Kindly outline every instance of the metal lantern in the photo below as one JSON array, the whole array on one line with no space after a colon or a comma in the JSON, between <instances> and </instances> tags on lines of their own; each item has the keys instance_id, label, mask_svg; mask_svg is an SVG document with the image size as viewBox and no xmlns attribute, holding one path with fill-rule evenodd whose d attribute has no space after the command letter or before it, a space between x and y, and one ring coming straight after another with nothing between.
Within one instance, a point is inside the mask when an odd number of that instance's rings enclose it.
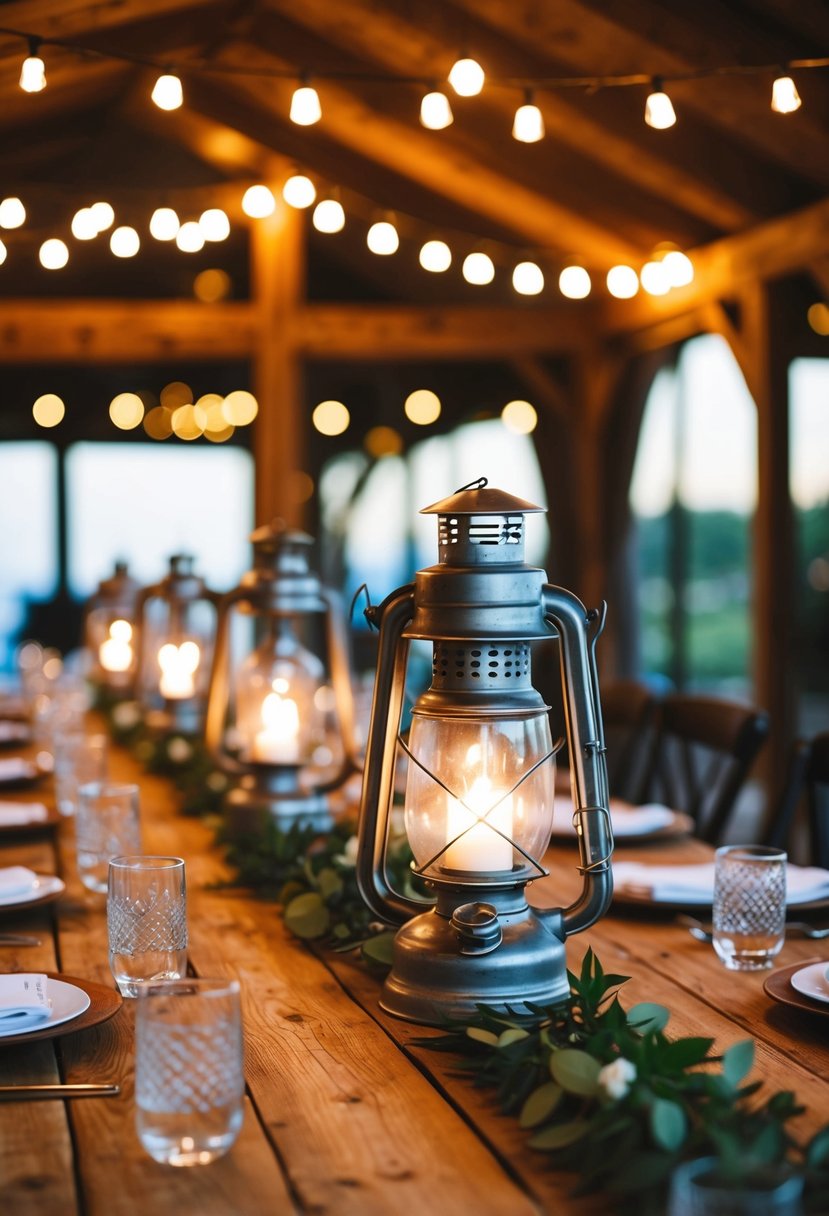
<instances>
[{"instance_id":1,"label":"metal lantern","mask_svg":"<svg viewBox=\"0 0 829 1216\"><path fill-rule=\"evenodd\" d=\"M129 576L126 562L117 561L112 576L101 581L95 593L87 602L84 612L84 643L91 656L91 679L101 689L115 697L130 695L136 671L136 653L135 622L136 600L139 590L139 583Z\"/></svg>"},{"instance_id":2,"label":"metal lantern","mask_svg":"<svg viewBox=\"0 0 829 1216\"><path fill-rule=\"evenodd\" d=\"M364 898L378 918L403 925L395 938L393 966L380 1003L391 1014L428 1024L474 1011L480 1002L504 1011L527 1002L550 1003L568 993L564 937L589 927L607 911L612 895L612 847L603 736L594 649L605 611L588 611L571 592L548 584L544 571L524 564L524 516L543 509L491 487L483 479L421 512L438 516L440 561L366 613L379 628L379 658L365 764L360 819L357 877ZM555 764L547 706L532 684L530 642L558 637L582 883L579 899L565 909L533 910L524 896L528 882L547 873L541 862L552 827ZM432 906L391 889L385 863L398 743L409 757L404 820L414 858L413 869L436 894ZM408 741L400 732L409 641L430 640L433 650L432 684L414 703Z\"/></svg>"},{"instance_id":3,"label":"metal lantern","mask_svg":"<svg viewBox=\"0 0 829 1216\"><path fill-rule=\"evenodd\" d=\"M269 524L252 533L254 566L221 601L206 723L206 741L218 764L236 780L227 797L228 810L237 826L255 826L268 814L285 828L297 822L324 829L332 824L327 794L355 772L354 713L345 617L337 595L323 587L308 563L313 539L301 532Z\"/></svg>"},{"instance_id":4,"label":"metal lantern","mask_svg":"<svg viewBox=\"0 0 829 1216\"><path fill-rule=\"evenodd\" d=\"M195 734L202 729L216 626L218 594L207 588L204 580L194 573L192 556L180 554L170 557L168 575L157 583L141 590L136 603L139 642L137 695L144 708L146 724L160 731L179 731Z\"/></svg>"}]
</instances>

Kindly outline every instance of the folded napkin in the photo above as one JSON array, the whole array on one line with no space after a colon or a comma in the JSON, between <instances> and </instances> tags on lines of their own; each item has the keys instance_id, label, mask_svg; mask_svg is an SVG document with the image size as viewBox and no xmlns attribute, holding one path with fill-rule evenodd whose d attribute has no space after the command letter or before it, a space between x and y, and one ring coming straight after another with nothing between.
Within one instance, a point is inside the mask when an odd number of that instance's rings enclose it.
<instances>
[{"instance_id":1,"label":"folded napkin","mask_svg":"<svg viewBox=\"0 0 829 1216\"><path fill-rule=\"evenodd\" d=\"M28 726L24 723L13 721L0 721L0 742L4 743L17 742L24 742L28 741L30 734Z\"/></svg>"},{"instance_id":2,"label":"folded napkin","mask_svg":"<svg viewBox=\"0 0 829 1216\"><path fill-rule=\"evenodd\" d=\"M5 897L20 894L26 894L34 890L39 881L38 876L34 871L22 866L0 868L0 896Z\"/></svg>"},{"instance_id":3,"label":"folded napkin","mask_svg":"<svg viewBox=\"0 0 829 1216\"><path fill-rule=\"evenodd\" d=\"M611 823L614 835L623 838L630 836L646 835L664 827L673 821L674 815L670 809L660 804L654 803L634 806L616 799L611 799L609 807ZM568 797L555 797L554 802L554 821L558 832L575 835L575 829L572 824L573 808L572 800Z\"/></svg>"},{"instance_id":4,"label":"folded napkin","mask_svg":"<svg viewBox=\"0 0 829 1216\"><path fill-rule=\"evenodd\" d=\"M618 862L613 865L614 883L621 894L625 890L646 891L654 902L712 902L713 896L715 866L713 862L693 865L662 866L631 862ZM787 867L787 904L794 905L829 897L829 871L814 867L802 867L789 863Z\"/></svg>"},{"instance_id":5,"label":"folded napkin","mask_svg":"<svg viewBox=\"0 0 829 1216\"><path fill-rule=\"evenodd\" d=\"M22 973L0 975L0 1031L4 1033L36 1027L46 1022L50 1016L51 1006L47 992L48 978L45 974Z\"/></svg>"},{"instance_id":6,"label":"folded napkin","mask_svg":"<svg viewBox=\"0 0 829 1216\"><path fill-rule=\"evenodd\" d=\"M27 803L7 801L1 801L0 806L0 828L45 822L48 818L48 809L43 803Z\"/></svg>"},{"instance_id":7,"label":"folded napkin","mask_svg":"<svg viewBox=\"0 0 829 1216\"><path fill-rule=\"evenodd\" d=\"M21 757L10 757L0 760L0 780L10 781L30 778L34 771L31 762Z\"/></svg>"}]
</instances>

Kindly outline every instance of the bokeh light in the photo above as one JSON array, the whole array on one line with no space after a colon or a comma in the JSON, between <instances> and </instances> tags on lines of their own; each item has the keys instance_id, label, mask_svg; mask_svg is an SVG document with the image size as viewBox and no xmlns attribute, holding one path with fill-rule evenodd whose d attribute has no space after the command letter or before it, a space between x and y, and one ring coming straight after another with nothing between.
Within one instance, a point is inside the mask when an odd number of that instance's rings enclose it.
<instances>
[{"instance_id":1,"label":"bokeh light","mask_svg":"<svg viewBox=\"0 0 829 1216\"><path fill-rule=\"evenodd\" d=\"M118 429L129 430L138 427L142 422L145 411L144 403L137 394L130 392L124 392L116 396L110 404L109 413L112 422Z\"/></svg>"},{"instance_id":2,"label":"bokeh light","mask_svg":"<svg viewBox=\"0 0 829 1216\"><path fill-rule=\"evenodd\" d=\"M335 436L344 432L350 424L350 413L344 404L335 400L328 400L320 403L315 408L312 415L312 422L316 430L327 436Z\"/></svg>"},{"instance_id":3,"label":"bokeh light","mask_svg":"<svg viewBox=\"0 0 829 1216\"><path fill-rule=\"evenodd\" d=\"M35 421L40 427L50 428L58 425L63 419L65 415L65 405L61 398L54 394L46 394L37 398L34 403L32 412Z\"/></svg>"},{"instance_id":4,"label":"bokeh light","mask_svg":"<svg viewBox=\"0 0 829 1216\"><path fill-rule=\"evenodd\" d=\"M232 290L232 282L230 277L224 270L217 268L209 268L202 271L194 278L193 291L196 298L205 303L216 303L229 297Z\"/></svg>"},{"instance_id":5,"label":"bokeh light","mask_svg":"<svg viewBox=\"0 0 829 1216\"><path fill-rule=\"evenodd\" d=\"M258 413L258 402L253 394L245 390L234 390L225 397L222 408L222 412L227 423L237 426L246 426L253 422Z\"/></svg>"},{"instance_id":6,"label":"bokeh light","mask_svg":"<svg viewBox=\"0 0 829 1216\"><path fill-rule=\"evenodd\" d=\"M160 392L160 404L170 410L174 410L180 406L193 403L194 397L192 390L185 382L173 381L166 385Z\"/></svg>"},{"instance_id":7,"label":"bokeh light","mask_svg":"<svg viewBox=\"0 0 829 1216\"><path fill-rule=\"evenodd\" d=\"M151 439L162 440L169 438L173 433L172 422L172 409L160 405L150 410L145 416L143 422L144 430Z\"/></svg>"},{"instance_id":8,"label":"bokeh light","mask_svg":"<svg viewBox=\"0 0 829 1216\"><path fill-rule=\"evenodd\" d=\"M417 389L406 398L404 405L404 411L409 420L417 425L429 425L437 420L441 412L441 403L439 397L429 389Z\"/></svg>"},{"instance_id":9,"label":"bokeh light","mask_svg":"<svg viewBox=\"0 0 829 1216\"><path fill-rule=\"evenodd\" d=\"M391 427L380 425L371 428L365 436L364 447L374 458L379 459L389 456L398 455L403 451L404 443L401 435Z\"/></svg>"},{"instance_id":10,"label":"bokeh light","mask_svg":"<svg viewBox=\"0 0 829 1216\"><path fill-rule=\"evenodd\" d=\"M203 434L203 429L199 422L195 406L191 404L179 406L173 413L171 420L173 433L179 438L188 441L195 440Z\"/></svg>"},{"instance_id":11,"label":"bokeh light","mask_svg":"<svg viewBox=\"0 0 829 1216\"><path fill-rule=\"evenodd\" d=\"M57 238L49 238L41 244L39 252L39 259L42 266L47 269L52 270L61 269L67 265L69 258L69 251L66 243Z\"/></svg>"},{"instance_id":12,"label":"bokeh light","mask_svg":"<svg viewBox=\"0 0 829 1216\"><path fill-rule=\"evenodd\" d=\"M522 400L514 400L507 404L502 411L501 416L504 425L515 434L525 435L531 433L536 427L538 419L537 412L530 402Z\"/></svg>"}]
</instances>

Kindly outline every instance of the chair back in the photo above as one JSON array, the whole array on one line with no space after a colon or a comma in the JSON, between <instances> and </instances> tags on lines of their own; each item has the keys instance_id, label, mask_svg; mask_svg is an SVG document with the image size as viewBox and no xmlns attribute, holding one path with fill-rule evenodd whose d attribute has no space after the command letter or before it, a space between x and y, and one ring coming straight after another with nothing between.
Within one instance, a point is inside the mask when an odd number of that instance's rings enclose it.
<instances>
[{"instance_id":1,"label":"chair back","mask_svg":"<svg viewBox=\"0 0 829 1216\"><path fill-rule=\"evenodd\" d=\"M612 796L632 801L642 781L649 750L650 735L657 703L653 690L643 682L630 679L621 679L601 685L601 697L602 715L607 753L607 765L609 789Z\"/></svg>"},{"instance_id":2,"label":"chair back","mask_svg":"<svg viewBox=\"0 0 829 1216\"><path fill-rule=\"evenodd\" d=\"M810 844L810 863L829 869L829 732L824 732L814 737L811 742L807 773L807 790Z\"/></svg>"},{"instance_id":3,"label":"chair back","mask_svg":"<svg viewBox=\"0 0 829 1216\"><path fill-rule=\"evenodd\" d=\"M768 735L769 721L765 711L716 697L689 694L673 693L665 696L657 706L654 737L650 757L636 801L660 801L691 816L696 826L696 834L713 845L720 842L729 817L754 761Z\"/></svg>"}]
</instances>

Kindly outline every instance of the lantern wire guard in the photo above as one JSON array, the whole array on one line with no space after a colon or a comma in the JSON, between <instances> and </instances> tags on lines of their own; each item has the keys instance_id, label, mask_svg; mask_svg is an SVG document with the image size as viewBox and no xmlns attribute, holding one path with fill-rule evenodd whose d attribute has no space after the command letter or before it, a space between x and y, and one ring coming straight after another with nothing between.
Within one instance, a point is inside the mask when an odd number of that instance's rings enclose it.
<instances>
[{"instance_id":1,"label":"lantern wire guard","mask_svg":"<svg viewBox=\"0 0 829 1216\"><path fill-rule=\"evenodd\" d=\"M439 564L417 573L415 583L398 589L365 615L379 628L379 654L361 800L357 878L363 897L377 917L403 926L395 938L393 967L383 989L382 1008L415 1022L434 1023L473 1012L480 1003L505 1011L530 1003L549 1004L568 993L564 945L565 935L586 929L605 913L612 897L612 840L595 650L604 622L604 608L589 612L571 592L547 583L544 571L524 564L525 515L543 510L479 480L421 512L438 516ZM547 873L541 861L549 842L554 798L554 752L547 706L531 683L531 641L558 638L582 890L576 900L564 909L533 909L526 903L526 884ZM413 870L435 894L435 903L414 899L391 888L385 865L398 746L409 759L404 821L414 855ZM409 643L417 638L433 643L432 683L414 704L408 740L400 731Z\"/></svg>"},{"instance_id":2,"label":"lantern wire guard","mask_svg":"<svg viewBox=\"0 0 829 1216\"><path fill-rule=\"evenodd\" d=\"M116 561L112 575L100 581L97 590L84 606L83 637L91 658L91 679L101 695L114 699L132 696L136 665L135 625L136 599L140 590L140 584L129 575L127 562Z\"/></svg>"},{"instance_id":3,"label":"lantern wire guard","mask_svg":"<svg viewBox=\"0 0 829 1216\"><path fill-rule=\"evenodd\" d=\"M338 595L324 586L309 564L312 537L277 523L261 527L252 534L253 567L221 601L206 721L206 743L218 765L234 780L225 802L231 833L258 831L267 816L286 830L294 824L325 830L333 823L328 796L357 771L353 700L346 619ZM341 755L336 771L326 779L315 778L305 742L309 732L308 715L314 712L314 693L327 677L323 663L300 643L303 625L322 624ZM257 644L243 665L233 670L233 631L238 618L247 618ZM304 681L305 689L298 692L292 681ZM233 747L227 740L235 734Z\"/></svg>"}]
</instances>

